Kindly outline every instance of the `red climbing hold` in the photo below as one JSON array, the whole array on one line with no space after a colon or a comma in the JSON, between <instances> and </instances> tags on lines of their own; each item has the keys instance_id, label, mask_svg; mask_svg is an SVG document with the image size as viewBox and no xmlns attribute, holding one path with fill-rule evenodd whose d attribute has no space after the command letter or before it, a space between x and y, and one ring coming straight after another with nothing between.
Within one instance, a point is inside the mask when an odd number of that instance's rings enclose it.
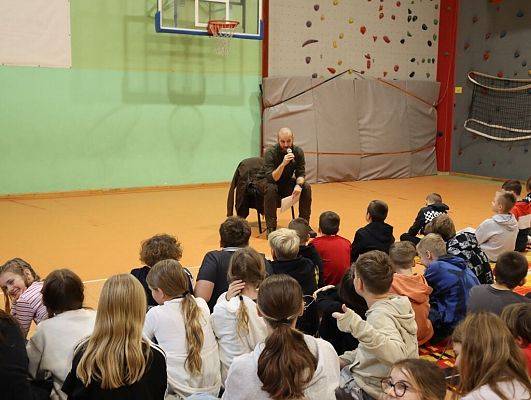
<instances>
[{"instance_id":1,"label":"red climbing hold","mask_svg":"<svg viewBox=\"0 0 531 400\"><path fill-rule=\"evenodd\" d=\"M497 77L502 78L504 77L504 75L503 71L498 71L497 76Z\"/></svg>"},{"instance_id":2,"label":"red climbing hold","mask_svg":"<svg viewBox=\"0 0 531 400\"><path fill-rule=\"evenodd\" d=\"M386 77L388 73L386 72L388 71L384 71L383 73L383 77Z\"/></svg>"},{"instance_id":3,"label":"red climbing hold","mask_svg":"<svg viewBox=\"0 0 531 400\"><path fill-rule=\"evenodd\" d=\"M487 40L491 37L491 33L489 32L488 31L485 35L485 39Z\"/></svg>"},{"instance_id":4,"label":"red climbing hold","mask_svg":"<svg viewBox=\"0 0 531 400\"><path fill-rule=\"evenodd\" d=\"M380 5L379 7L379 11L383 11L383 5Z\"/></svg>"},{"instance_id":5,"label":"red climbing hold","mask_svg":"<svg viewBox=\"0 0 531 400\"><path fill-rule=\"evenodd\" d=\"M396 19L396 16L395 15L391 15L391 19L394 20Z\"/></svg>"},{"instance_id":6,"label":"red climbing hold","mask_svg":"<svg viewBox=\"0 0 531 400\"><path fill-rule=\"evenodd\" d=\"M477 15L474 15L472 19L472 22L475 23L479 20L479 19Z\"/></svg>"},{"instance_id":7,"label":"red climbing hold","mask_svg":"<svg viewBox=\"0 0 531 400\"><path fill-rule=\"evenodd\" d=\"M397 72L398 72L399 68L399 65L395 65L394 67L394 71Z\"/></svg>"},{"instance_id":8,"label":"red climbing hold","mask_svg":"<svg viewBox=\"0 0 531 400\"><path fill-rule=\"evenodd\" d=\"M390 40L388 36L383 36L383 39L385 43L390 43Z\"/></svg>"},{"instance_id":9,"label":"red climbing hold","mask_svg":"<svg viewBox=\"0 0 531 400\"><path fill-rule=\"evenodd\" d=\"M370 69L371 67L371 60L367 60L366 63L367 69Z\"/></svg>"},{"instance_id":10,"label":"red climbing hold","mask_svg":"<svg viewBox=\"0 0 531 400\"><path fill-rule=\"evenodd\" d=\"M490 57L490 51L485 51L483 55L483 58L486 62Z\"/></svg>"},{"instance_id":11,"label":"red climbing hold","mask_svg":"<svg viewBox=\"0 0 531 400\"><path fill-rule=\"evenodd\" d=\"M380 13L379 15L379 19L383 19L384 17L384 13Z\"/></svg>"},{"instance_id":12,"label":"red climbing hold","mask_svg":"<svg viewBox=\"0 0 531 400\"><path fill-rule=\"evenodd\" d=\"M399 1L397 1L396 4L397 7L400 7L401 6L401 2Z\"/></svg>"},{"instance_id":13,"label":"red climbing hold","mask_svg":"<svg viewBox=\"0 0 531 400\"><path fill-rule=\"evenodd\" d=\"M336 73L336 69L332 67L327 67L327 69L331 74L335 74Z\"/></svg>"},{"instance_id":14,"label":"red climbing hold","mask_svg":"<svg viewBox=\"0 0 531 400\"><path fill-rule=\"evenodd\" d=\"M378 37L379 36L374 35L376 36L372 36L374 42L376 42L376 41Z\"/></svg>"},{"instance_id":15,"label":"red climbing hold","mask_svg":"<svg viewBox=\"0 0 531 400\"><path fill-rule=\"evenodd\" d=\"M365 26L361 26L360 29L361 34L365 34L367 29L366 28Z\"/></svg>"},{"instance_id":16,"label":"red climbing hold","mask_svg":"<svg viewBox=\"0 0 531 400\"><path fill-rule=\"evenodd\" d=\"M368 53L363 56L367 59L371 59L370 53Z\"/></svg>"}]
</instances>

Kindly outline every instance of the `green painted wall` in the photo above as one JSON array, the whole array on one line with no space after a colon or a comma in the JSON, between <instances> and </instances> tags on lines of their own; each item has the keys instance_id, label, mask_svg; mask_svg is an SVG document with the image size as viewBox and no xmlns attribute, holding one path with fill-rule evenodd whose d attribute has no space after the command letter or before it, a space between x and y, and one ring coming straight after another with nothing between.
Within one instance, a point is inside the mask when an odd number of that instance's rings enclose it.
<instances>
[{"instance_id":1,"label":"green painted wall","mask_svg":"<svg viewBox=\"0 0 531 400\"><path fill-rule=\"evenodd\" d=\"M245 40L235 41L230 58L224 59L214 55L212 38L155 34L152 15L154 0L71 0L72 69L60 69L20 67L0 67L0 146L2 153L0 160L0 194L61 191L106 188L117 188L211 182L230 180L239 160L259 153L260 106L259 97L261 42Z\"/></svg>"}]
</instances>

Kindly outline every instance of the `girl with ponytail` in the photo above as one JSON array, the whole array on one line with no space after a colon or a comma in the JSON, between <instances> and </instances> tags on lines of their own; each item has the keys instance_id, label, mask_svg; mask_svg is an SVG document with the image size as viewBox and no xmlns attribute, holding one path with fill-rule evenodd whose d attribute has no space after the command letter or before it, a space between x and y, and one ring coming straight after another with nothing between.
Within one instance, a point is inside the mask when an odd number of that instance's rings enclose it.
<instances>
[{"instance_id":1,"label":"girl with ponytail","mask_svg":"<svg viewBox=\"0 0 531 400\"><path fill-rule=\"evenodd\" d=\"M171 259L158 261L150 270L146 279L154 299L159 305L152 308L147 313L144 328L144 335L151 339L156 339L158 343L166 353L168 370L168 394L176 394L178 398L184 398L195 393L205 393L217 396L221 385L219 356L217 343L211 325L208 305L203 299L194 297L189 289L189 280L188 276L178 261Z\"/></svg>"},{"instance_id":2,"label":"girl with ponytail","mask_svg":"<svg viewBox=\"0 0 531 400\"><path fill-rule=\"evenodd\" d=\"M218 340L221 364L222 381L225 381L229 367L235 357L253 351L257 344L264 341L267 335L266 325L263 319L258 316L255 301L258 294L258 287L265 278L265 273L264 257L252 248L248 247L237 250L233 255L229 264L228 279L230 283L228 291L220 296L214 308L211 320L214 332Z\"/></svg>"},{"instance_id":3,"label":"girl with ponytail","mask_svg":"<svg viewBox=\"0 0 531 400\"><path fill-rule=\"evenodd\" d=\"M340 369L338 356L330 343L304 334L295 329L297 319L303 314L304 308L302 289L296 280L284 274L269 276L261 284L257 299L258 314L265 319L268 335L264 342L257 345L253 352L241 356L234 359L227 376L223 399L230 400L248 399L257 400L271 399L276 400L301 399L310 400L335 400L335 390L338 386Z\"/></svg>"}]
</instances>

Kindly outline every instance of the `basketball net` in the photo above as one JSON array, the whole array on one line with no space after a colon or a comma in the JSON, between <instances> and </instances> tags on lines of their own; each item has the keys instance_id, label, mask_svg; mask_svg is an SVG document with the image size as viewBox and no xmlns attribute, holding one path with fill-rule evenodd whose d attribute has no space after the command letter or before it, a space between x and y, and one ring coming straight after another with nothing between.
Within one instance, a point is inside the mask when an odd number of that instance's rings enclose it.
<instances>
[{"instance_id":1,"label":"basketball net","mask_svg":"<svg viewBox=\"0 0 531 400\"><path fill-rule=\"evenodd\" d=\"M235 32L235 30L239 23L238 21L224 20L209 20L207 28L208 32L211 36L215 38L216 42L216 46L215 53L221 56L226 56L229 54L231 41Z\"/></svg>"}]
</instances>

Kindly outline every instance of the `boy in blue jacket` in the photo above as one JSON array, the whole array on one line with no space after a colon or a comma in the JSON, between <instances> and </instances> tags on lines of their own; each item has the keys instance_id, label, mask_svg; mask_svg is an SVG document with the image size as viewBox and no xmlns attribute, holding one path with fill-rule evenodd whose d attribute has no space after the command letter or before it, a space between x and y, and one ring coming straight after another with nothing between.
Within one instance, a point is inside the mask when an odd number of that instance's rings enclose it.
<instances>
[{"instance_id":1,"label":"boy in blue jacket","mask_svg":"<svg viewBox=\"0 0 531 400\"><path fill-rule=\"evenodd\" d=\"M429 318L432 323L435 333L431 341L435 343L449 336L457 324L465 317L470 289L480 283L477 278L467 265L466 261L461 258L447 254L446 245L441 236L436 234L428 234L417 244L417 251L422 263L426 266L425 277L428 284L434 290L430 296L430 307Z\"/></svg>"}]
</instances>

